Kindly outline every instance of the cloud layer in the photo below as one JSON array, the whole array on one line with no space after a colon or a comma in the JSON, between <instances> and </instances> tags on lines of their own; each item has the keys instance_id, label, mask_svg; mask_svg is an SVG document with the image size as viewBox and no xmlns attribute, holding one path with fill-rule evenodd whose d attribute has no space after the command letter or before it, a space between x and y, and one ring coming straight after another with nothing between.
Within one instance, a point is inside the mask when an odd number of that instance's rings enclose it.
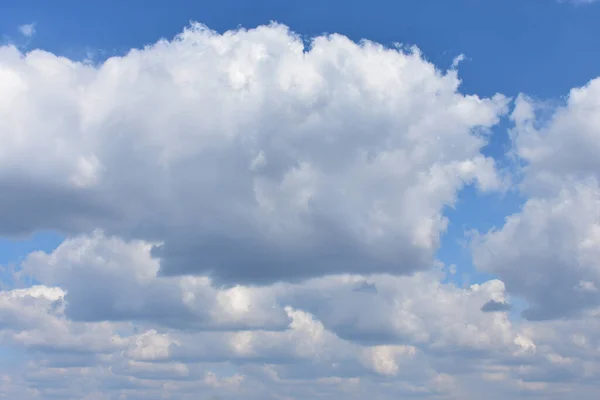
<instances>
[{"instance_id":1,"label":"cloud layer","mask_svg":"<svg viewBox=\"0 0 600 400\"><path fill-rule=\"evenodd\" d=\"M2 292L0 303L2 342L36 355L22 373L23 383L44 398L56 395L77 399L92 386L98 390L98 398L141 398L193 398L200 393L219 393L220 398L307 398L316 394L325 399L344 395L359 399L376 388L381 399L401 395L475 399L481 386L498 388L497 398L533 394L548 396L563 392L587 394L586 384L594 383L600 368L595 311L576 321L535 323L511 320L505 309L480 310L488 303L505 304L509 301L503 281L495 280L465 288L439 283L444 273L438 268L408 277L343 275L316 278L300 283L280 283L257 287L242 286L218 287L206 276L157 277L158 262L151 257L149 244L125 241L96 232L92 235L69 239L52 253L31 253L24 262L21 273L36 279L39 285Z\"/></svg>"},{"instance_id":2,"label":"cloud layer","mask_svg":"<svg viewBox=\"0 0 600 400\"><path fill-rule=\"evenodd\" d=\"M600 294L600 175L600 80L573 90L564 105L550 106L521 95L513 102L500 94L488 99L461 93L456 67L441 72L415 49L391 49L369 42L357 44L340 35L316 37L309 44L280 24L218 34L195 23L172 41L164 40L93 66L37 50L24 54L10 46L0 47L0 208L0 236L12 237L48 229L62 232L67 239L52 252L32 252L17 266L16 287L0 291L0 350L24 362L0 371L0 395L10 398L119 399L364 399L421 398L444 399L514 398L593 399L600 374ZM497 278L466 287L446 282L454 270L434 258L449 221L444 214L468 184L483 192L519 191L526 199L522 209L492 231L475 233L471 246L475 266ZM511 119L513 175L497 169L495 160L483 154L490 131L504 115Z\"/></svg>"}]
</instances>

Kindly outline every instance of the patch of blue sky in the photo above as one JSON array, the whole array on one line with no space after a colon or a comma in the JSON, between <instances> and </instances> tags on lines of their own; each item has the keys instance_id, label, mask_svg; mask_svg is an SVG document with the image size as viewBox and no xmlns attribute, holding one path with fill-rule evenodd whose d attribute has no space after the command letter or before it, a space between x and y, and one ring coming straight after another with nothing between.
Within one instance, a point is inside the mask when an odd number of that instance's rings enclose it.
<instances>
[{"instance_id":1,"label":"patch of blue sky","mask_svg":"<svg viewBox=\"0 0 600 400\"><path fill-rule=\"evenodd\" d=\"M14 273L20 271L20 265L27 255L36 251L51 252L57 248L64 239L61 234L51 231L40 231L27 236L16 238L4 238L0 237L0 282L3 288L13 288L18 283L15 279ZM26 278L25 282L27 285L37 283Z\"/></svg>"}]
</instances>

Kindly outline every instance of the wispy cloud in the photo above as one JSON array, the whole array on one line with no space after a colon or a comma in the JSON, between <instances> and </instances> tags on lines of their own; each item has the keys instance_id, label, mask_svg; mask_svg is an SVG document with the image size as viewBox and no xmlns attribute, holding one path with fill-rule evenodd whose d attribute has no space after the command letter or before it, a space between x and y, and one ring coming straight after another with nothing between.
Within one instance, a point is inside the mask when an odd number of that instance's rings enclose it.
<instances>
[{"instance_id":1,"label":"wispy cloud","mask_svg":"<svg viewBox=\"0 0 600 400\"><path fill-rule=\"evenodd\" d=\"M19 26L19 30L21 34L27 37L31 37L35 35L36 31L35 23L29 23L31 24L26 24Z\"/></svg>"},{"instance_id":2,"label":"wispy cloud","mask_svg":"<svg viewBox=\"0 0 600 400\"><path fill-rule=\"evenodd\" d=\"M598 2L598 0L556 0L560 3L569 3L577 5L581 5L590 4Z\"/></svg>"}]
</instances>

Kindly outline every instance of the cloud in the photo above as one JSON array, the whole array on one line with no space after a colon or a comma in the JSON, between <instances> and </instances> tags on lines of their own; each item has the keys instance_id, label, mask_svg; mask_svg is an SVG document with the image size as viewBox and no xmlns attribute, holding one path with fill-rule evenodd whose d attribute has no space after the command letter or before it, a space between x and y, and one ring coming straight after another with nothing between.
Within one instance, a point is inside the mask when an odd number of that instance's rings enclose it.
<instances>
[{"instance_id":1,"label":"cloud","mask_svg":"<svg viewBox=\"0 0 600 400\"><path fill-rule=\"evenodd\" d=\"M17 346L24 346L31 349L59 353L84 354L95 355L117 350L118 346L114 340L118 337L113 333L119 324L103 323L88 325L81 325L72 322L64 317L64 291L57 287L38 286L27 288L0 292L0 309L2 338Z\"/></svg>"},{"instance_id":2,"label":"cloud","mask_svg":"<svg viewBox=\"0 0 600 400\"><path fill-rule=\"evenodd\" d=\"M577 5L582 5L591 4L596 2L599 0L558 0L558 2L563 3L567 2L570 3Z\"/></svg>"},{"instance_id":3,"label":"cloud","mask_svg":"<svg viewBox=\"0 0 600 400\"><path fill-rule=\"evenodd\" d=\"M600 101L600 79L595 79L583 87L572 90L565 104L557 107L537 103L523 96L519 97L512 115L515 126L512 133L515 154L523 164L521 190L528 198L521 212L507 218L503 227L477 238L474 242L474 260L478 268L495 274L506 283L508 290L524 298L530 304L524 315L532 319L543 319L574 316L600 305L600 255L599 251L600 235L600 140Z\"/></svg>"},{"instance_id":4,"label":"cloud","mask_svg":"<svg viewBox=\"0 0 600 400\"><path fill-rule=\"evenodd\" d=\"M0 49L1 129L0 186L6 194L1 205L14 211L0 218L2 233L9 236L42 229L58 229L70 234L90 232L99 228L110 234L157 243L153 253L160 257L161 275L204 274L228 283L259 282L307 278L330 273L409 273L430 267L447 223L442 210L453 205L462 187L474 183L483 191L502 190L504 183L492 160L481 155L487 132L507 110L507 99L500 95L488 98L460 94L456 71L439 71L415 50L404 52L368 42L357 44L340 35L316 37L309 48L283 25L273 25L218 34L196 23L172 41L163 41L95 66L79 63L38 50L23 54L11 46Z\"/></svg>"},{"instance_id":5,"label":"cloud","mask_svg":"<svg viewBox=\"0 0 600 400\"><path fill-rule=\"evenodd\" d=\"M152 244L139 241L125 242L115 237L108 237L97 231L92 236L75 238L65 241L51 254L40 252L30 254L22 265L21 274L25 274L48 286L58 285L66 291L66 314L73 319L83 321L113 320L118 321L139 321L148 320L177 328L216 329L267 328L279 329L287 327L288 319L284 310L273 310L275 298L259 289L236 286L226 289L215 288L208 277L157 278L159 262L151 257Z\"/></svg>"},{"instance_id":6,"label":"cloud","mask_svg":"<svg viewBox=\"0 0 600 400\"><path fill-rule=\"evenodd\" d=\"M26 37L31 37L35 35L36 31L35 23L29 23L31 24L26 24L19 26L19 29L20 33Z\"/></svg>"}]
</instances>

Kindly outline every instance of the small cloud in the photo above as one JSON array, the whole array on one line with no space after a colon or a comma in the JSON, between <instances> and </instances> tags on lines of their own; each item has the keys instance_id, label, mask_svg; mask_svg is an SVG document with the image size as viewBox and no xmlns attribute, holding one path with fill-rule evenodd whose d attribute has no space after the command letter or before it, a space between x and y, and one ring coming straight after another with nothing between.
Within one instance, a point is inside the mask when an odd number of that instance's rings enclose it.
<instances>
[{"instance_id":1,"label":"small cloud","mask_svg":"<svg viewBox=\"0 0 600 400\"><path fill-rule=\"evenodd\" d=\"M503 302L499 302L492 300L490 300L482 306L481 311L486 312L502 312L511 310L511 305L507 303Z\"/></svg>"},{"instance_id":2,"label":"small cloud","mask_svg":"<svg viewBox=\"0 0 600 400\"><path fill-rule=\"evenodd\" d=\"M32 37L36 32L35 23L29 23L31 24L26 24L19 26L19 30L21 33L23 35L27 37Z\"/></svg>"},{"instance_id":3,"label":"small cloud","mask_svg":"<svg viewBox=\"0 0 600 400\"><path fill-rule=\"evenodd\" d=\"M454 59L451 66L451 69L456 69L459 65L459 64L465 60L465 58L464 54L461 54L454 58Z\"/></svg>"},{"instance_id":4,"label":"small cloud","mask_svg":"<svg viewBox=\"0 0 600 400\"><path fill-rule=\"evenodd\" d=\"M594 282L581 280L577 286L576 285L576 290L584 292L589 292L591 293L598 292L598 288Z\"/></svg>"},{"instance_id":5,"label":"small cloud","mask_svg":"<svg viewBox=\"0 0 600 400\"><path fill-rule=\"evenodd\" d=\"M453 264L448 266L448 273L451 275L456 275L457 271L457 268L455 264Z\"/></svg>"},{"instance_id":6,"label":"small cloud","mask_svg":"<svg viewBox=\"0 0 600 400\"><path fill-rule=\"evenodd\" d=\"M594 3L598 1L599 0L557 0L559 4L560 3L570 3L576 5L582 5Z\"/></svg>"}]
</instances>

